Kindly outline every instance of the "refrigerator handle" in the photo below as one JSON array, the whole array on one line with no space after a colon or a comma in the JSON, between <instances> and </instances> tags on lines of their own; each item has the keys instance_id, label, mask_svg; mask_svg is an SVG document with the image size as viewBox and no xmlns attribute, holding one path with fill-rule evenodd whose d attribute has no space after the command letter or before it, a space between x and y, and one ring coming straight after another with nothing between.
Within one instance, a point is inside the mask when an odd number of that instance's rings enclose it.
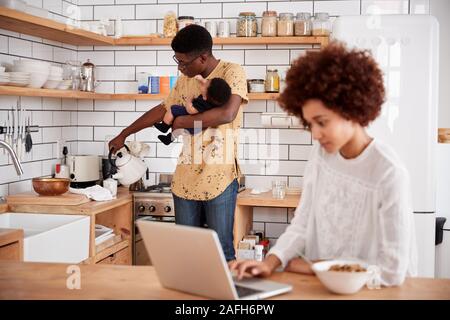
<instances>
[{"instance_id":1,"label":"refrigerator handle","mask_svg":"<svg viewBox=\"0 0 450 320\"><path fill-rule=\"evenodd\" d=\"M435 245L442 243L443 239L444 223L445 225L446 219L445 217L436 217L436 221L435 236Z\"/></svg>"}]
</instances>

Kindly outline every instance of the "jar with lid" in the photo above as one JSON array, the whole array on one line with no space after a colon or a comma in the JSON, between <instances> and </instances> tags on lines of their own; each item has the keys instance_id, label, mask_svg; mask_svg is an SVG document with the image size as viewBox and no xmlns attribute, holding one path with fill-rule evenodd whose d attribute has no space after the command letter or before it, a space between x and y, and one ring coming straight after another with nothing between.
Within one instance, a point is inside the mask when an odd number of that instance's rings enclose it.
<instances>
[{"instance_id":1,"label":"jar with lid","mask_svg":"<svg viewBox=\"0 0 450 320\"><path fill-rule=\"evenodd\" d=\"M264 93L265 91L265 83L264 79L250 79L247 81L248 85L248 91L251 93Z\"/></svg>"},{"instance_id":2,"label":"jar with lid","mask_svg":"<svg viewBox=\"0 0 450 320\"><path fill-rule=\"evenodd\" d=\"M277 12L275 11L265 11L263 12L262 23L262 36L265 37L272 37L277 36Z\"/></svg>"},{"instance_id":3,"label":"jar with lid","mask_svg":"<svg viewBox=\"0 0 450 320\"><path fill-rule=\"evenodd\" d=\"M306 36L311 35L311 31L312 27L311 17L310 13L306 12L299 12L296 17L294 30L295 34L295 36Z\"/></svg>"},{"instance_id":4,"label":"jar with lid","mask_svg":"<svg viewBox=\"0 0 450 320\"><path fill-rule=\"evenodd\" d=\"M277 27L278 30L277 33L278 36L293 36L294 34L294 23L293 14L291 13L280 13L278 22Z\"/></svg>"},{"instance_id":5,"label":"jar with lid","mask_svg":"<svg viewBox=\"0 0 450 320\"><path fill-rule=\"evenodd\" d=\"M320 12L315 14L314 19L312 23L312 35L317 36L327 36L330 34L331 30L331 20L330 22L328 13Z\"/></svg>"},{"instance_id":6,"label":"jar with lid","mask_svg":"<svg viewBox=\"0 0 450 320\"><path fill-rule=\"evenodd\" d=\"M271 93L278 93L279 91L279 83L280 81L277 69L268 69L266 74L265 87L265 91Z\"/></svg>"},{"instance_id":7,"label":"jar with lid","mask_svg":"<svg viewBox=\"0 0 450 320\"><path fill-rule=\"evenodd\" d=\"M178 19L178 31L187 26L195 23L195 20L193 16L179 16Z\"/></svg>"},{"instance_id":8,"label":"jar with lid","mask_svg":"<svg viewBox=\"0 0 450 320\"><path fill-rule=\"evenodd\" d=\"M257 27L256 14L253 12L241 12L238 19L237 24L236 30L238 38L239 37L256 37L257 35Z\"/></svg>"}]
</instances>

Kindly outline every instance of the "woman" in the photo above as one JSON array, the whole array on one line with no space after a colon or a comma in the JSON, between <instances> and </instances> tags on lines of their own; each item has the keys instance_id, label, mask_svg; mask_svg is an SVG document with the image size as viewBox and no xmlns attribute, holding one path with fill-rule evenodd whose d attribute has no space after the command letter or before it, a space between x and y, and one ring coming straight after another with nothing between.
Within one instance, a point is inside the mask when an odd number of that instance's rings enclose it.
<instances>
[{"instance_id":1,"label":"woman","mask_svg":"<svg viewBox=\"0 0 450 320\"><path fill-rule=\"evenodd\" d=\"M308 264L298 257L301 253L313 261L334 258L356 258L378 266L381 271L381 284L386 286L402 284L406 276L415 276L417 260L413 218L408 175L407 171L392 149L367 134L365 127L380 114L385 93L382 74L376 63L367 51L349 50L342 44L334 42L318 52L309 52L295 62L288 72L286 80L287 87L280 98L280 104L287 112L299 116L305 128L311 131L313 139L319 142L313 149L305 172L303 190L300 204L291 223L280 237L263 262L249 261L233 262L230 266L232 270L237 270L238 278L246 276L268 276L281 264L288 272L313 273Z\"/></svg>"}]
</instances>

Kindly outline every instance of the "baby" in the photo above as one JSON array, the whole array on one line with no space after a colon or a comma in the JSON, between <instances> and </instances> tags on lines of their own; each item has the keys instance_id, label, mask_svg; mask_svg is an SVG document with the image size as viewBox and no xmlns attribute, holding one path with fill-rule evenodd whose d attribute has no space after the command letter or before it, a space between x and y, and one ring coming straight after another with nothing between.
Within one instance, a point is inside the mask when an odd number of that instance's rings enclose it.
<instances>
[{"instance_id":1,"label":"baby","mask_svg":"<svg viewBox=\"0 0 450 320\"><path fill-rule=\"evenodd\" d=\"M163 119L163 121L154 125L156 128L162 132L167 132L171 126L175 117L185 115L200 113L225 104L231 98L231 88L226 81L220 78L214 78L210 80L204 79L201 75L197 75L195 78L200 82L201 94L196 98L188 100L185 106L179 105L172 105L170 109L166 113ZM172 133L165 135L159 135L158 138L166 145L168 145L175 139ZM186 128L190 133L194 134L194 128Z\"/></svg>"}]
</instances>

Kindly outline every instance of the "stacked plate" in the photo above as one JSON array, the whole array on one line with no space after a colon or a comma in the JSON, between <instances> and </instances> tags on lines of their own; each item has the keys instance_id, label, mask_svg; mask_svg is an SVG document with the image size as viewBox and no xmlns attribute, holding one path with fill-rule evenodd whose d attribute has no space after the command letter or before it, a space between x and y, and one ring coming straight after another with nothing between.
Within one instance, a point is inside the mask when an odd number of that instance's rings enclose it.
<instances>
[{"instance_id":1,"label":"stacked plate","mask_svg":"<svg viewBox=\"0 0 450 320\"><path fill-rule=\"evenodd\" d=\"M72 80L70 79L66 80L62 80L56 89L62 90L66 90L71 88L72 86Z\"/></svg>"},{"instance_id":2,"label":"stacked plate","mask_svg":"<svg viewBox=\"0 0 450 320\"><path fill-rule=\"evenodd\" d=\"M4 72L0 72L0 85L7 85L9 82L10 77L9 74L3 71Z\"/></svg>"},{"instance_id":3,"label":"stacked plate","mask_svg":"<svg viewBox=\"0 0 450 320\"><path fill-rule=\"evenodd\" d=\"M54 89L58 87L61 83L63 79L62 76L63 71L62 67L52 65L51 67L50 65L50 73L48 78L44 85L44 88L49 89Z\"/></svg>"},{"instance_id":4,"label":"stacked plate","mask_svg":"<svg viewBox=\"0 0 450 320\"><path fill-rule=\"evenodd\" d=\"M28 85L30 82L31 74L28 72L9 72L9 81L8 85L13 86L23 87Z\"/></svg>"}]
</instances>

